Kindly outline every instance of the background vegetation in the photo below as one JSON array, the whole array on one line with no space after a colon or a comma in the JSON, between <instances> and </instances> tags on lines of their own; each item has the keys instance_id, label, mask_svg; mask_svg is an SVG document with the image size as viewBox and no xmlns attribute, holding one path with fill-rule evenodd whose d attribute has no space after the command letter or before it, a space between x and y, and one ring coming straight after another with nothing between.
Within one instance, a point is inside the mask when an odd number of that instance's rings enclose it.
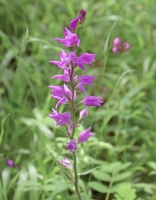
<instances>
[{"instance_id":1,"label":"background vegetation","mask_svg":"<svg viewBox=\"0 0 156 200\"><path fill-rule=\"evenodd\" d=\"M156 200L156 80L156 9L156 0L84 0L80 1L74 0L0 0L0 118L1 124L0 147L0 163L1 177L0 200L11 200L76 200L73 186L64 175L65 169L56 163L65 153L69 159L71 155L63 148L67 138L62 137L64 130L59 127L55 128L55 122L47 117L56 102L50 98L50 91L47 86L51 84L58 85L59 81L50 79L55 74L61 74L57 67L48 63L49 60L59 60L58 54L63 46L52 39L62 36L63 28L69 25L70 20L75 17L79 9L87 10L87 18L78 33L81 43L79 53L88 52L97 54L96 61L92 68L88 67L87 72L98 77L94 84L93 89L88 89L88 93L105 97L105 104L97 109L89 108L89 115L79 129L80 131L91 125L92 131L96 133L95 137L90 138L89 142L83 146L78 154L79 173L98 166L100 167L89 175L81 176L80 187L85 199L108 200ZM124 41L128 41L131 45L131 49L127 52L115 55L111 54L112 41L117 35ZM6 166L6 159L12 159L19 168L10 168Z\"/></svg>"}]
</instances>

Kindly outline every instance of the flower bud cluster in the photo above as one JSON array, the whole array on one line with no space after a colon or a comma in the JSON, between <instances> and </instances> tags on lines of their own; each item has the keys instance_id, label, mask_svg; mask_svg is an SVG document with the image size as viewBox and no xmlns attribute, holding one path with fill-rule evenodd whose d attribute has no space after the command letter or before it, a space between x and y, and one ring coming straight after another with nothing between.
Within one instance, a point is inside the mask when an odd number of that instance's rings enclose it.
<instances>
[{"instance_id":1,"label":"flower bud cluster","mask_svg":"<svg viewBox=\"0 0 156 200\"><path fill-rule=\"evenodd\" d=\"M129 42L122 42L120 38L118 37L116 37L113 41L112 53L116 54L120 52L124 52L129 50L131 45L130 44Z\"/></svg>"},{"instance_id":2,"label":"flower bud cluster","mask_svg":"<svg viewBox=\"0 0 156 200\"><path fill-rule=\"evenodd\" d=\"M48 87L52 90L51 93L51 97L57 100L56 106L53 110L49 117L54 119L56 121L56 125L65 126L70 140L67 142L66 147L70 152L75 152L78 147L78 144L82 143L87 142L90 136L94 135L94 133L90 132L91 128L90 127L83 131L79 134L77 139L74 139L75 130L79 122L88 115L88 106L100 106L103 102L101 97L91 96L87 96L86 89L85 91L85 86L92 86L94 80L95 80L96 76L90 76L86 74L79 76L75 73L75 68L79 68L85 72L86 72L85 64L86 65L92 66L92 64L95 60L96 55L89 53L83 53L77 57L76 52L76 47L80 47L80 40L76 32L77 30L85 20L86 12L82 10L78 13L78 16L70 22L70 30L65 27L64 35L64 39L58 38L53 39L59 42L61 42L64 46L72 48L69 54L64 49L60 54L60 61L50 60L49 62L55 65L59 68L61 68L63 73L58 75L54 75L51 79L58 79L64 82L63 86L57 86L51 85ZM58 109L61 104L68 104L69 112L59 113ZM58 161L66 167L69 168L71 167L67 159L64 156L64 160ZM84 105L85 107L83 110L79 111L79 117L76 121L75 114L80 105ZM84 96L82 100L77 102L78 98L77 97L77 93L78 91L82 92Z\"/></svg>"}]
</instances>

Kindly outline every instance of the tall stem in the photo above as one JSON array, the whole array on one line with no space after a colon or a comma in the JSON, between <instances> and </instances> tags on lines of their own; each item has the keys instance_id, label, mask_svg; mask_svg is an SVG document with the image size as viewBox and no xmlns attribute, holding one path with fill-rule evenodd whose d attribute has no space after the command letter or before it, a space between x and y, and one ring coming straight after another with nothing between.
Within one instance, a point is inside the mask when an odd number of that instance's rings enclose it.
<instances>
[{"instance_id":1,"label":"tall stem","mask_svg":"<svg viewBox=\"0 0 156 200\"><path fill-rule=\"evenodd\" d=\"M71 70L70 77L71 91L72 93L71 106L72 109L71 110L72 119L74 126L72 130L71 140L72 139L74 138L75 130L75 112L74 97L74 67L71 62ZM77 195L78 199L81 200L82 200L79 189L78 182L78 178L77 167L76 156L74 151L73 154L73 161L74 161L73 165L74 171L73 169L74 173L74 180L75 178L74 182L75 188Z\"/></svg>"},{"instance_id":2,"label":"tall stem","mask_svg":"<svg viewBox=\"0 0 156 200\"><path fill-rule=\"evenodd\" d=\"M74 168L75 182L74 183L76 192L79 200L82 200L79 190L78 181L77 166L76 161L76 156L74 151L73 154L74 166L73 164Z\"/></svg>"},{"instance_id":3,"label":"tall stem","mask_svg":"<svg viewBox=\"0 0 156 200\"><path fill-rule=\"evenodd\" d=\"M71 139L73 139L75 132L75 112L74 97L74 77L73 79L74 73L74 68L72 64L71 63L71 67L70 82L71 86L72 96L71 104L72 110L71 109L72 118L74 126L72 132Z\"/></svg>"}]
</instances>

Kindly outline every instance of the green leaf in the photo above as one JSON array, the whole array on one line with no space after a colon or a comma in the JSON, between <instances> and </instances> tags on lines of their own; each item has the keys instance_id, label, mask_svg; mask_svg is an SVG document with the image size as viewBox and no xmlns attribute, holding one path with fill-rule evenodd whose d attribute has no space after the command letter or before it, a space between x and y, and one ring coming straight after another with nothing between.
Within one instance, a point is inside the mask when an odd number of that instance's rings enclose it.
<instances>
[{"instance_id":1,"label":"green leaf","mask_svg":"<svg viewBox=\"0 0 156 200\"><path fill-rule=\"evenodd\" d=\"M9 114L2 120L1 125L2 123L2 128L0 136L0 146L1 144L4 132L4 124L6 120L10 114Z\"/></svg>"},{"instance_id":2,"label":"green leaf","mask_svg":"<svg viewBox=\"0 0 156 200\"><path fill-rule=\"evenodd\" d=\"M118 170L119 170L119 169L121 166L122 165L121 162L115 162L113 163L109 163L111 164L104 165L100 167L101 171L108 172L109 173L113 173Z\"/></svg>"},{"instance_id":3,"label":"green leaf","mask_svg":"<svg viewBox=\"0 0 156 200\"><path fill-rule=\"evenodd\" d=\"M90 181L92 182L88 182L90 183L88 184L90 188L94 189L94 190L99 192L102 193L107 193L108 188L106 187L108 186L106 186L101 183L94 181Z\"/></svg>"},{"instance_id":4,"label":"green leaf","mask_svg":"<svg viewBox=\"0 0 156 200\"><path fill-rule=\"evenodd\" d=\"M131 162L124 163L118 162L113 162L115 163L106 164L108 165L103 165L100 167L101 171L102 171L110 173L114 173L119 172L127 168L131 165Z\"/></svg>"},{"instance_id":5,"label":"green leaf","mask_svg":"<svg viewBox=\"0 0 156 200\"><path fill-rule=\"evenodd\" d=\"M90 173L97 169L99 166L98 166L94 168L85 172L78 173L78 175L85 175Z\"/></svg>"},{"instance_id":6,"label":"green leaf","mask_svg":"<svg viewBox=\"0 0 156 200\"><path fill-rule=\"evenodd\" d=\"M72 181L72 179L65 171L63 172L65 177L69 180Z\"/></svg>"},{"instance_id":7,"label":"green leaf","mask_svg":"<svg viewBox=\"0 0 156 200\"><path fill-rule=\"evenodd\" d=\"M156 189L155 185L154 184L146 183L136 183L138 184L133 184L135 188L138 188L145 191L147 192L145 193L152 194L154 193L152 191Z\"/></svg>"},{"instance_id":8,"label":"green leaf","mask_svg":"<svg viewBox=\"0 0 156 200\"><path fill-rule=\"evenodd\" d=\"M38 190L37 183L38 183L37 180L37 174L38 176L37 171L34 165L29 165L28 169L29 175L28 173L30 181L32 181L33 185L31 189L30 187L30 193L29 191L30 195L30 199L35 199L33 200L37 199L37 192L35 191L37 187ZM34 189L34 184L36 186ZM28 186L29 185L28 187L30 186L28 182Z\"/></svg>"},{"instance_id":9,"label":"green leaf","mask_svg":"<svg viewBox=\"0 0 156 200\"><path fill-rule=\"evenodd\" d=\"M149 164L148 165L155 170L156 170L156 162L152 161L151 161L147 163Z\"/></svg>"},{"instance_id":10,"label":"green leaf","mask_svg":"<svg viewBox=\"0 0 156 200\"><path fill-rule=\"evenodd\" d=\"M135 200L136 198L136 193L135 195L136 190L130 186L132 185L130 184L125 184L123 185L124 184L120 185L118 189L116 194L114 195L116 198L116 200L125 200L126 197L126 200Z\"/></svg>"},{"instance_id":11,"label":"green leaf","mask_svg":"<svg viewBox=\"0 0 156 200\"><path fill-rule=\"evenodd\" d=\"M93 171L93 176L97 179L103 181L108 181L108 183L111 179L111 176L108 174L98 170L94 172Z\"/></svg>"},{"instance_id":12,"label":"green leaf","mask_svg":"<svg viewBox=\"0 0 156 200\"><path fill-rule=\"evenodd\" d=\"M132 173L130 172L123 172L125 173L121 173L117 175L116 174L113 181L116 182L124 180L130 177Z\"/></svg>"}]
</instances>

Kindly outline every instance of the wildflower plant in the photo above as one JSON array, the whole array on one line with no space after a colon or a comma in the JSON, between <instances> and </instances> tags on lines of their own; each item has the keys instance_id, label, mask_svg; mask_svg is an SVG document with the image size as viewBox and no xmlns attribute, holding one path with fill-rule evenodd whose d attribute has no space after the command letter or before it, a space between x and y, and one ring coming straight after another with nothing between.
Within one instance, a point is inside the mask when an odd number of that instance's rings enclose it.
<instances>
[{"instance_id":1,"label":"wildflower plant","mask_svg":"<svg viewBox=\"0 0 156 200\"><path fill-rule=\"evenodd\" d=\"M70 48L70 53L66 53L64 49L60 54L60 61L50 60L49 63L53 64L62 69L62 74L53 76L52 79L59 79L65 83L61 86L50 85L49 87L52 91L51 92L51 97L57 100L57 103L55 109L53 107L51 115L49 113L49 117L54 119L56 121L56 125L64 126L66 130L67 134L69 138L66 144L66 148L73 156L73 166L70 162L65 156L62 160L59 160L59 163L65 167L70 170L70 172L74 178L72 178L78 198L80 200L82 199L81 194L79 190L78 180L77 163L76 153L78 152L79 144L87 142L89 138L96 133L91 132L91 127L86 127L86 129L80 133L76 139L75 136L75 131L78 126L79 122L88 115L88 106L101 106L102 102L102 97L94 96L87 96L87 93L84 87L87 86L92 86L94 80L95 80L96 76L90 76L86 74L86 70L85 65L89 65L92 66L92 64L95 60L96 54L86 53L82 53L79 57L76 53L76 48L79 48L81 42L78 37L77 32L79 28L84 21L86 16L86 12L82 9L78 14L78 16L71 21L69 25L70 30L65 27L64 35L64 39L58 38L53 39L61 43L66 47ZM60 104L67 104L68 111L61 113L58 111ZM78 76L75 72L75 68L80 68L80 70L84 72L84 75ZM79 100L78 91L83 93L84 99ZM79 118L75 116L79 111ZM80 106L85 108L80 111Z\"/></svg>"}]
</instances>

